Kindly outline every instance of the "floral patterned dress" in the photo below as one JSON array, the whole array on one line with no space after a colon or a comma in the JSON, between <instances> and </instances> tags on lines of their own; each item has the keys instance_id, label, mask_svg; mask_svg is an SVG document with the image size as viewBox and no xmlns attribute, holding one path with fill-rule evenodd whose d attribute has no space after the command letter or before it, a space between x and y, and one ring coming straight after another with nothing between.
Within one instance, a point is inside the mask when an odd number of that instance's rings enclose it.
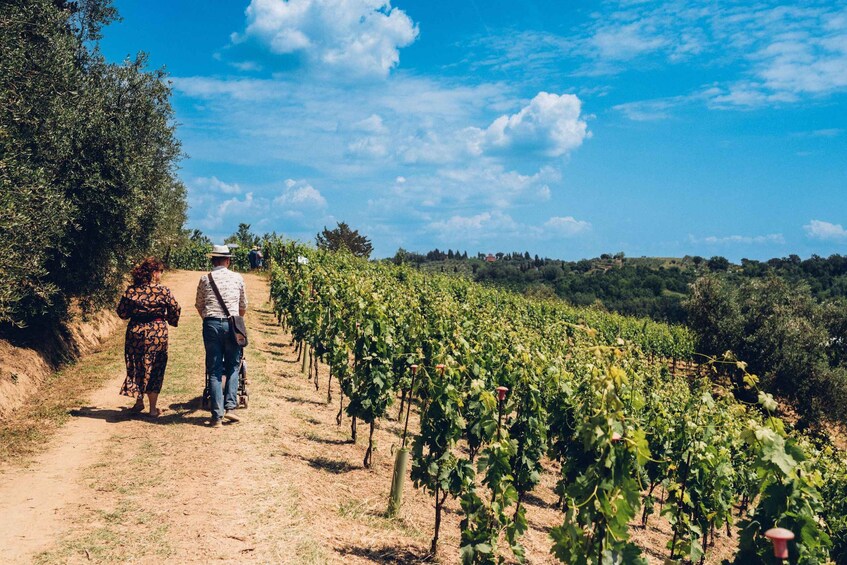
<instances>
[{"instance_id":1,"label":"floral patterned dress","mask_svg":"<svg viewBox=\"0 0 847 565\"><path fill-rule=\"evenodd\" d=\"M120 318L130 320L126 331L125 356L127 375L120 392L123 395L140 398L147 393L160 393L168 358L168 324L177 327L181 309L168 288L158 284L131 285L121 299L117 309Z\"/></svg>"}]
</instances>

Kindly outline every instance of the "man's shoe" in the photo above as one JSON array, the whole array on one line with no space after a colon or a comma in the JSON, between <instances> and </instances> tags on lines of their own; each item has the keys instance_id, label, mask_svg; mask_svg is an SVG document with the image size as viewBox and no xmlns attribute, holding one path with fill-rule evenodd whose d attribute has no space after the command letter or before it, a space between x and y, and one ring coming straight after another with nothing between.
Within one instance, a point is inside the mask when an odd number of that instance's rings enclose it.
<instances>
[{"instance_id":1,"label":"man's shoe","mask_svg":"<svg viewBox=\"0 0 847 565\"><path fill-rule=\"evenodd\" d=\"M212 419L210 426L210 427L215 428L220 428L224 425L223 424L221 419Z\"/></svg>"},{"instance_id":2,"label":"man's shoe","mask_svg":"<svg viewBox=\"0 0 847 565\"><path fill-rule=\"evenodd\" d=\"M237 423L235 422L240 422L241 418L229 411L228 410L225 414L223 419L230 422Z\"/></svg>"}]
</instances>

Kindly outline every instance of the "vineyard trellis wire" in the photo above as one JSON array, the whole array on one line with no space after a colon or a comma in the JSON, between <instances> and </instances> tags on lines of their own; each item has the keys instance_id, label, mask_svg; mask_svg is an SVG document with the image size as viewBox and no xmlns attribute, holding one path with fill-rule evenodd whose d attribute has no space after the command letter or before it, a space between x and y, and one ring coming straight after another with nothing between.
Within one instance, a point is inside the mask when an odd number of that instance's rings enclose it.
<instances>
[{"instance_id":1,"label":"vineyard trellis wire","mask_svg":"<svg viewBox=\"0 0 847 565\"><path fill-rule=\"evenodd\" d=\"M644 563L638 547L628 540L632 521L639 513L644 524L655 511L657 486L666 494L659 505L673 532L667 558L702 563L718 530L731 531L739 517L740 547L735 563L773 563L763 532L775 526L789 527L798 535L789 545L792 563L823 563L844 553L847 487L844 454L786 430L783 423L771 415L773 399L759 392L760 403L748 406L708 378L684 379L673 374L662 360L690 361L694 356L692 335L683 328L568 306L557 301L536 301L462 280L417 272L405 267L366 262L344 254L318 252L293 242L273 241L265 249L271 261L271 295L277 315L303 350L326 363L342 392L338 421L348 414L354 439L357 419L371 426L363 464L369 466L374 455L373 428L402 391L404 402L417 402L421 427L412 440L411 480L435 497L435 526L431 549L436 551L442 508L449 496L460 500L462 511L461 560L466 563L498 563L510 556L524 560L520 537L527 527L522 498L538 484L544 456L560 461L562 470L556 489L560 497L563 524L551 530L551 553L566 563ZM743 385L756 392L757 378L746 373L743 362L713 359L709 367L731 364L743 375ZM508 398L500 404L492 392L500 386L509 388ZM419 366L413 390L408 379L412 364ZM824 499L820 492L839 493ZM500 427L498 409L506 417Z\"/></svg>"}]
</instances>

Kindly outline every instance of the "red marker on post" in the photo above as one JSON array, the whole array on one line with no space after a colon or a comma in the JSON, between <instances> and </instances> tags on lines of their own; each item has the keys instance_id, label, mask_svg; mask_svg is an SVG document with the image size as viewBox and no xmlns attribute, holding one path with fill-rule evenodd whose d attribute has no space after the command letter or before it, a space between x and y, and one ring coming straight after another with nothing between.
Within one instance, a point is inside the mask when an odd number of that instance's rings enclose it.
<instances>
[{"instance_id":1,"label":"red marker on post","mask_svg":"<svg viewBox=\"0 0 847 565\"><path fill-rule=\"evenodd\" d=\"M788 541L795 539L795 534L789 530L782 528L773 528L766 531L764 535L773 542L774 550L774 555L776 558L784 560L789 558L788 545Z\"/></svg>"}]
</instances>

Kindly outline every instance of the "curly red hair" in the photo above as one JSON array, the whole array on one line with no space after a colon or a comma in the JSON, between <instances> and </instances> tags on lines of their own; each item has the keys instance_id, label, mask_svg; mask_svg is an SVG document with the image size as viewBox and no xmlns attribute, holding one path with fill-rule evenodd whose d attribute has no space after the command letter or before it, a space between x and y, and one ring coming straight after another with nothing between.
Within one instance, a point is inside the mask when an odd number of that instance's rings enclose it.
<instances>
[{"instance_id":1,"label":"curly red hair","mask_svg":"<svg viewBox=\"0 0 847 565\"><path fill-rule=\"evenodd\" d=\"M131 274L135 285L148 284L152 281L153 273L158 271L160 272L164 271L165 265L161 260L151 256L146 258L132 270Z\"/></svg>"}]
</instances>

